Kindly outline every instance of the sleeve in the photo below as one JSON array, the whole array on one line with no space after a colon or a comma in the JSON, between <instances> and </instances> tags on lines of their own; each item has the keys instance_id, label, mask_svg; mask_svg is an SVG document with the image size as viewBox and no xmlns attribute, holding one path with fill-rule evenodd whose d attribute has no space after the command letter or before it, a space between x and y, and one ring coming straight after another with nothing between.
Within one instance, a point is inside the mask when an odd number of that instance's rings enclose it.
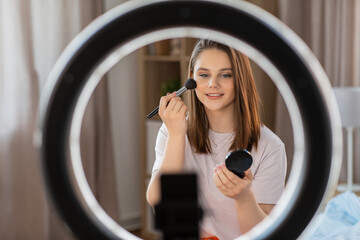
<instances>
[{"instance_id":1,"label":"sleeve","mask_svg":"<svg viewBox=\"0 0 360 240\"><path fill-rule=\"evenodd\" d=\"M165 124L162 124L162 125L159 130L158 133L155 145L155 161L152 170L152 174L153 172L158 170L160 166L163 159L164 152L166 144L168 133Z\"/></svg>"},{"instance_id":2,"label":"sleeve","mask_svg":"<svg viewBox=\"0 0 360 240\"><path fill-rule=\"evenodd\" d=\"M285 148L284 144L282 143L271 149L267 154L265 153L263 158L261 161L257 170L254 174L254 178L252 184L252 188L258 203L269 204L276 204L282 193L285 187L285 179L286 175L287 163Z\"/></svg>"}]
</instances>

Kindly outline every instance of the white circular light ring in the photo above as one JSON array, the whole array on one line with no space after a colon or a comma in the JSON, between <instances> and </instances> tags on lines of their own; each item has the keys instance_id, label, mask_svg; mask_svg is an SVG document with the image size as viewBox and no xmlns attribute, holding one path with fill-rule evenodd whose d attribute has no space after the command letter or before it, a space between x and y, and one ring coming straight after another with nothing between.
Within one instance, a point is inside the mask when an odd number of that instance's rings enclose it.
<instances>
[{"instance_id":1,"label":"white circular light ring","mask_svg":"<svg viewBox=\"0 0 360 240\"><path fill-rule=\"evenodd\" d=\"M112 220L104 211L94 197L86 180L82 166L79 145L80 127L86 105L94 89L104 74L118 61L132 51L149 43L167 38L182 37L190 37L201 38L207 35L212 39L230 45L246 54L260 66L274 81L283 96L288 107L294 128L295 146L294 163L287 188L280 201L280 206L273 211L272 218L268 218L256 226L252 231L240 238L276 238L280 236L298 236L302 231L316 211L324 195L329 183L333 184L338 175L339 163L341 151L341 133L340 122L328 81L320 65L305 45L288 29L272 16L249 4L242 2L191 1L153 1L145 2L130 1L129 3L118 7L98 19L77 36L58 61L50 75L45 94L42 98L40 110L41 116L42 150L45 174L51 195L65 220L78 237L97 236L102 238L137 239ZM311 166L310 160L322 153L325 158L319 163L324 165L323 174L319 174L320 183L318 188L309 186L306 176L312 176L309 171L314 168L318 171L322 166ZM138 22L130 29L123 24L146 14L153 16L145 23ZM309 209L309 213L298 217L300 222L289 228L288 223L295 220L296 208ZM251 24L253 33L246 30L250 26L230 26L234 19ZM316 134L326 138L324 143L314 139L314 127L319 130ZM304 193L314 196L314 203L304 202ZM267 46L260 46L265 39L256 42L256 37L269 37ZM114 34L114 29L124 30L134 31L130 34ZM270 47L277 47L285 51L276 53L266 51ZM312 113L318 113L314 125L307 115ZM65 152L70 142L71 161L66 158ZM199 9L204 8L213 13L201 16ZM280 58L293 57L285 62L293 65L286 67ZM309 98L315 102L310 107L303 97ZM166 8L168 13L154 16L154 11L162 12ZM310 109L311 113L306 113L306 107L316 109ZM66 199L59 200L60 195ZM90 231L86 226L92 226ZM273 57L277 58L273 64ZM288 79L294 77L299 79Z\"/></svg>"}]
</instances>

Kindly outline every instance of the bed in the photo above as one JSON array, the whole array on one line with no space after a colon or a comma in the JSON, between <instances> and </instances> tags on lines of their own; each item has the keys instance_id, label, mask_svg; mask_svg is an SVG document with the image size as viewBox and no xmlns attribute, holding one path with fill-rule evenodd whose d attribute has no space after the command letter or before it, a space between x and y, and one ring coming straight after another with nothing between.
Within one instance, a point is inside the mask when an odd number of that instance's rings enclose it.
<instances>
[{"instance_id":1,"label":"bed","mask_svg":"<svg viewBox=\"0 0 360 240\"><path fill-rule=\"evenodd\" d=\"M321 240L325 239L328 240L332 239L341 240L355 240L360 239L360 198L354 192L347 191L336 196L330 200L327 204L324 212L319 214L315 217L312 225L312 229L304 239L315 240Z\"/></svg>"}]
</instances>

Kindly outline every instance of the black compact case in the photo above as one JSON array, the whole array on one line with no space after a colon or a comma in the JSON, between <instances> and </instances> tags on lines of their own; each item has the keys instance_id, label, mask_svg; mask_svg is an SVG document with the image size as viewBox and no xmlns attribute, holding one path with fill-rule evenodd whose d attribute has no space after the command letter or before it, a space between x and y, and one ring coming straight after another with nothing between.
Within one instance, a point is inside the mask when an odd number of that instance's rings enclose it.
<instances>
[{"instance_id":1,"label":"black compact case","mask_svg":"<svg viewBox=\"0 0 360 240\"><path fill-rule=\"evenodd\" d=\"M225 163L226 167L232 172L241 178L245 176L244 172L250 168L253 162L252 157L249 152L245 149L238 149L236 150L231 152L226 156Z\"/></svg>"}]
</instances>

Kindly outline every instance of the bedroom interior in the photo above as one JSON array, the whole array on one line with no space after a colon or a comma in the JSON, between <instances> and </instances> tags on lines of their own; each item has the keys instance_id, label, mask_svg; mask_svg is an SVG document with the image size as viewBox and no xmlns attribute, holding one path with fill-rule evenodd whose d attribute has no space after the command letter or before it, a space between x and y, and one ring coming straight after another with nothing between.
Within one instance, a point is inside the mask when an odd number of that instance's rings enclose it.
<instances>
[{"instance_id":1,"label":"bedroom interior","mask_svg":"<svg viewBox=\"0 0 360 240\"><path fill-rule=\"evenodd\" d=\"M37 151L33 146L33 132L37 123L38 100L48 75L53 65L67 44L88 24L98 16L125 1L109 0L98 1L94 0L86 4L82 0L44 3L37 0L22 5L22 0L11 3L0 2L0 11L3 16L0 20L0 93L2 107L0 117L2 125L0 146L1 168L1 203L4 207L0 212L0 239L76 239L56 212L46 192ZM147 113L157 105L161 87L172 81L185 81L189 56L196 39L192 38L181 38L152 43L126 56L111 69L97 87L87 106L81 129L81 151L85 173L90 186L99 203L114 220L129 231L145 239L159 239L159 235L153 228L152 211L145 201L145 190L148 183L154 158L153 149L157 131L161 124L160 119L144 120ZM360 83L360 1L341 2L277 0L253 0L248 1L271 13L286 24L301 37L314 53L324 68L334 88L345 87L357 90ZM256 82L262 101L262 121L282 139L286 146L288 162L288 173L290 173L294 148L293 129L287 108L273 81L256 63L252 62ZM351 135L354 147L346 152L350 137L343 130L343 160L339 182L356 184L360 183L360 133L358 120ZM352 201L354 207L359 204L353 195L340 195L345 190L340 190L336 193L345 201ZM147 96L141 86L147 86L147 81L157 81L153 88L146 88ZM322 215L314 220L320 225L321 218L327 218L323 204ZM350 229L339 227L338 235ZM6 26L8 22L13 22L13 29ZM344 210L348 215L351 211L350 207ZM357 105L352 100L350 109ZM359 190L351 190L359 196ZM318 232L318 236L326 233ZM358 112L349 110L354 114Z\"/></svg>"}]
</instances>

